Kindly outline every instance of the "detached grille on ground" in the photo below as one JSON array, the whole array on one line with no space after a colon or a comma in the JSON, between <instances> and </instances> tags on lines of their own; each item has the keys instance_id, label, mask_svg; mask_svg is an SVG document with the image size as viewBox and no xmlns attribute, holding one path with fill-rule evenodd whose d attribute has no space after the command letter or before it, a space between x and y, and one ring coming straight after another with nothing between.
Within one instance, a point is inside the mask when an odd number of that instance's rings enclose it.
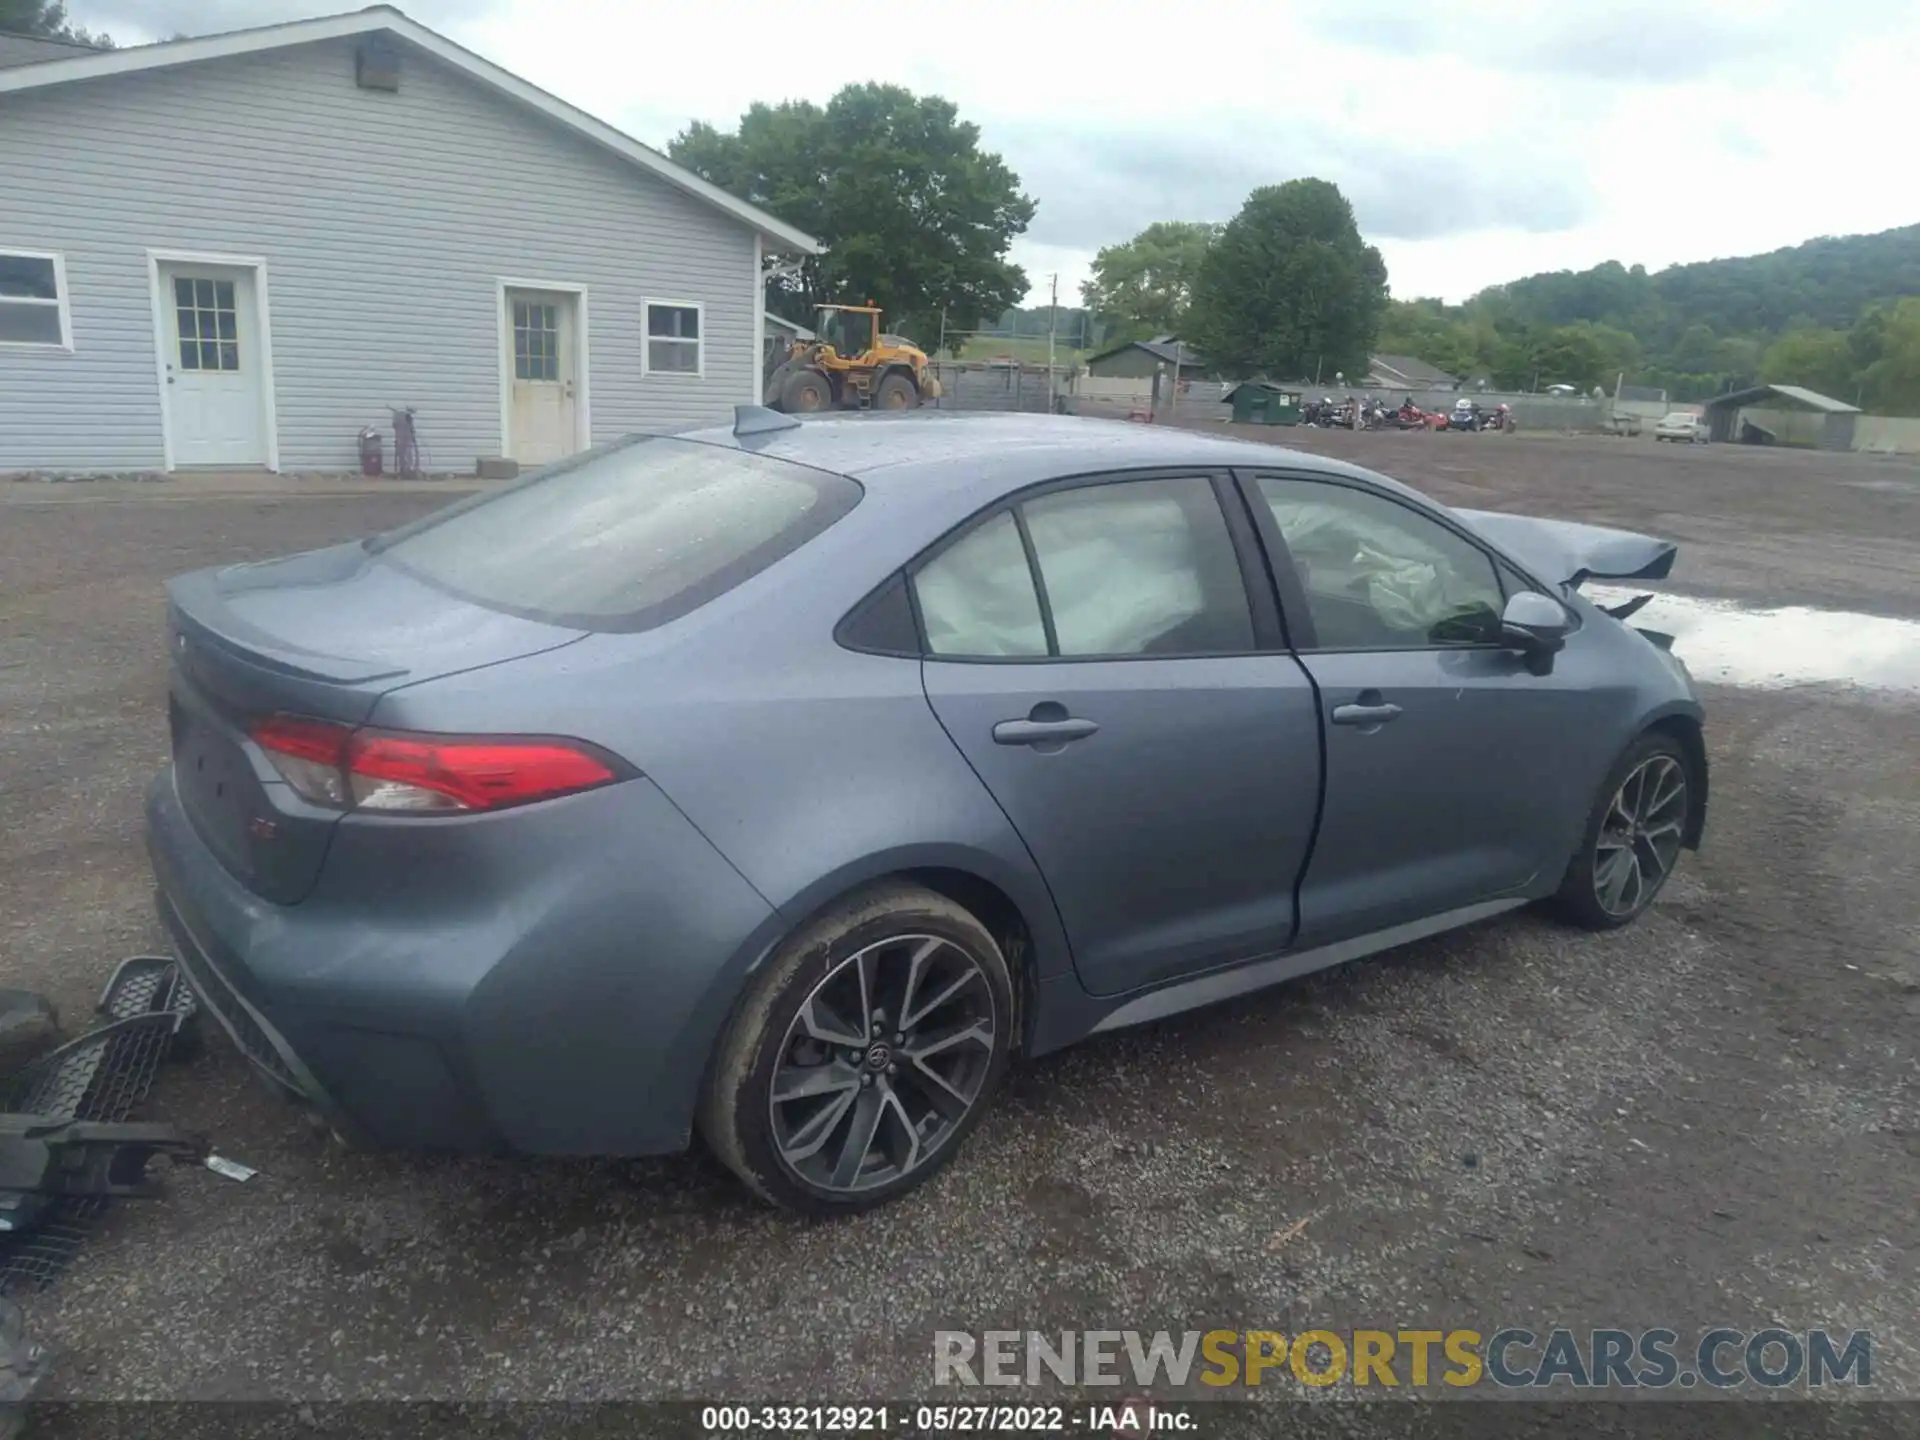
<instances>
[{"instance_id":1,"label":"detached grille on ground","mask_svg":"<svg viewBox=\"0 0 1920 1440\"><path fill-rule=\"evenodd\" d=\"M197 1010L196 998L173 960L162 957L135 957L122 962L103 991L94 1028L42 1056L0 1083L0 1109L61 1119L107 1122L124 1122L147 1095L178 1030ZM93 1197L61 1197L28 1231L0 1234L0 1295L43 1289L64 1269L107 1201Z\"/></svg>"}]
</instances>

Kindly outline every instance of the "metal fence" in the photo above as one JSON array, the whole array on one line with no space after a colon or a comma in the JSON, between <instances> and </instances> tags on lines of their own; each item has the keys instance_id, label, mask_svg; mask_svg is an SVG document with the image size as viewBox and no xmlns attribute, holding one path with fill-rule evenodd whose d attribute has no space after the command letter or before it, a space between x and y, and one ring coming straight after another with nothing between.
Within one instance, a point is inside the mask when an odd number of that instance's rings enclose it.
<instances>
[{"instance_id":1,"label":"metal fence","mask_svg":"<svg viewBox=\"0 0 1920 1440\"><path fill-rule=\"evenodd\" d=\"M1182 380L1171 404L1149 378L1128 384L1078 382L1070 369L1006 361L959 361L943 359L929 362L944 391L935 404L944 409L962 411L1055 412L1110 419L1143 419L1150 411L1158 421L1185 424L1226 423L1231 409L1223 400L1232 385L1210 380ZM1520 429L1592 431L1607 428L1612 403L1586 397L1474 391L1471 396L1485 411L1506 403ZM1448 390L1372 392L1391 409L1407 398L1427 411L1450 411L1463 392ZM1301 388L1304 399L1336 394L1332 389Z\"/></svg>"},{"instance_id":2,"label":"metal fence","mask_svg":"<svg viewBox=\"0 0 1920 1440\"><path fill-rule=\"evenodd\" d=\"M939 382L943 393L935 403L941 409L1046 413L1064 408L1055 399L1064 394L1068 376L1063 367L1050 372L1046 366L1003 362L973 362L942 359L929 362L929 368Z\"/></svg>"},{"instance_id":3,"label":"metal fence","mask_svg":"<svg viewBox=\"0 0 1920 1440\"><path fill-rule=\"evenodd\" d=\"M1164 397L1153 417L1158 421L1189 425L1227 421L1231 415L1230 407L1223 402L1223 396L1230 387L1216 382L1181 383L1170 412ZM1069 413L1095 418L1126 419L1144 418L1152 409L1153 396L1144 390L1136 394L1079 394L1069 397L1068 404Z\"/></svg>"}]
</instances>

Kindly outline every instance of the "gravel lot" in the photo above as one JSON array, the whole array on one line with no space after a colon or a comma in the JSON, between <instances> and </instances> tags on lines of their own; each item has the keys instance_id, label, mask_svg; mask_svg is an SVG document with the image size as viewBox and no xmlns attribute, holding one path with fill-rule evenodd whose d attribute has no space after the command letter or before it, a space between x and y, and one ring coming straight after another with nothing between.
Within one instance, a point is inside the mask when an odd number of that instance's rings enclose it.
<instances>
[{"instance_id":1,"label":"gravel lot","mask_svg":"<svg viewBox=\"0 0 1920 1440\"><path fill-rule=\"evenodd\" d=\"M852 1223L803 1223L759 1209L707 1159L568 1164L351 1154L324 1146L215 1038L201 1057L170 1069L151 1107L262 1170L249 1185L177 1172L163 1202L122 1204L29 1319L56 1355L49 1390L78 1398L882 1397L925 1393L935 1328L1192 1328L1649 1326L1872 1329L1875 1390L1920 1400L1920 698L1858 689L1711 690L1714 784L1708 839L1639 927L1608 938L1571 933L1527 912L1225 1007L1097 1041L1022 1069L955 1167L907 1201ZM202 491L180 482L152 486L0 486L0 983L38 988L80 1018L117 957L158 946L139 834L139 797L164 752L161 579L199 565L274 555L380 529L422 512L446 492ZM1250 433L1356 458L1455 502L1616 523L1683 542L1673 588L1745 601L1920 616L1920 470L1866 459L1547 437Z\"/></svg>"}]
</instances>

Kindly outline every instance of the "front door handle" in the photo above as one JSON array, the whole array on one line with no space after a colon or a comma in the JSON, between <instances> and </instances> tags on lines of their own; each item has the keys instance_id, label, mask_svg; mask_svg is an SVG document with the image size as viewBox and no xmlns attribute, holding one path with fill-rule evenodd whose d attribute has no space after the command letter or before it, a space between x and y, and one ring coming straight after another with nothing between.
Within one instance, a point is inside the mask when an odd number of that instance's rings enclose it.
<instances>
[{"instance_id":1,"label":"front door handle","mask_svg":"<svg viewBox=\"0 0 1920 1440\"><path fill-rule=\"evenodd\" d=\"M992 737L996 744L1011 746L1056 746L1093 735L1099 728L1098 723L1082 718L1065 718L1052 720L1017 719L998 722L993 726Z\"/></svg>"},{"instance_id":2,"label":"front door handle","mask_svg":"<svg viewBox=\"0 0 1920 1440\"><path fill-rule=\"evenodd\" d=\"M1402 712L1400 706L1390 703L1347 704L1334 707L1331 713L1332 723L1340 725L1363 727L1376 727L1397 718Z\"/></svg>"}]
</instances>

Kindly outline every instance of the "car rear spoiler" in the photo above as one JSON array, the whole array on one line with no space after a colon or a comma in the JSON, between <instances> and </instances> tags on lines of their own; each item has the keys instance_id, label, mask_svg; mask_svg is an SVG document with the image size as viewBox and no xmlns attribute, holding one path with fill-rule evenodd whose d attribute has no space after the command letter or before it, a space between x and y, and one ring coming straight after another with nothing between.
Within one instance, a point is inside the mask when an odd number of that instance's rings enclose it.
<instances>
[{"instance_id":1,"label":"car rear spoiler","mask_svg":"<svg viewBox=\"0 0 1920 1440\"><path fill-rule=\"evenodd\" d=\"M1459 509L1456 513L1467 524L1535 572L1539 578L1576 587L1588 579L1619 580L1659 580L1669 576L1678 548L1674 542L1612 528L1498 512Z\"/></svg>"}]
</instances>

